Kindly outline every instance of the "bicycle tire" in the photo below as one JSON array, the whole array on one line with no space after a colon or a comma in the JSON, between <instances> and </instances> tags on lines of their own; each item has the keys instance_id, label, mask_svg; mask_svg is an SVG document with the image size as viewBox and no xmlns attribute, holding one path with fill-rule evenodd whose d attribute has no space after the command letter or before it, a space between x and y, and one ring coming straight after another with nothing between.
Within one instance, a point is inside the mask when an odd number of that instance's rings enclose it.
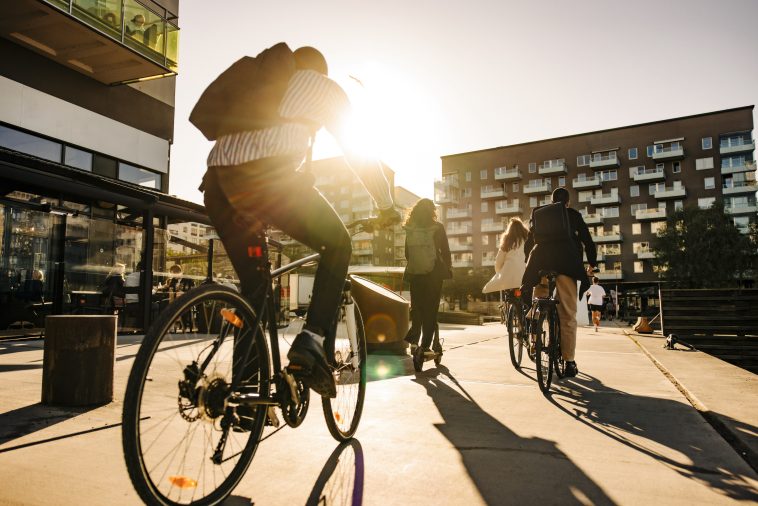
<instances>
[{"instance_id":1,"label":"bicycle tire","mask_svg":"<svg viewBox=\"0 0 758 506\"><path fill-rule=\"evenodd\" d=\"M123 410L122 445L128 472L136 491L146 504L173 505L209 505L219 503L231 493L250 465L260 440L266 417L266 406L237 408L241 418L228 429L226 443L216 465L210 459L223 433L220 427L226 411L231 375L242 371L235 365L241 362L239 343L252 344L253 356L244 374L255 379L247 384L247 393L257 389L260 395L269 395L269 353L262 324L252 332L244 332L254 326L255 312L235 290L215 284L208 284L192 289L169 305L150 328L142 342L128 379ZM205 373L186 383L191 389L180 390L192 359L201 364L207 357L209 361ZM222 334L226 336L215 350L209 351ZM221 309L232 311L236 319L228 313L220 314Z\"/></svg>"},{"instance_id":2,"label":"bicycle tire","mask_svg":"<svg viewBox=\"0 0 758 506\"><path fill-rule=\"evenodd\" d=\"M561 334L560 319L556 310L555 315L555 321L554 325L555 331L555 335L553 357L553 367L555 372L559 379L563 378L565 374L566 362L562 357L561 340Z\"/></svg>"},{"instance_id":3,"label":"bicycle tire","mask_svg":"<svg viewBox=\"0 0 758 506\"><path fill-rule=\"evenodd\" d=\"M333 337L325 340L325 350L328 361L335 377L337 392L336 398L322 397L322 403L326 424L331 435L339 442L345 441L351 438L357 430L361 418L365 395L367 376L367 354L364 328L359 307L354 303L354 309L358 350L353 350L351 342L347 334L347 318L341 317ZM351 358L357 357L358 367L353 366Z\"/></svg>"},{"instance_id":4,"label":"bicycle tire","mask_svg":"<svg viewBox=\"0 0 758 506\"><path fill-rule=\"evenodd\" d=\"M518 304L509 304L507 316L507 327L509 339L509 353L512 364L519 371L523 353L523 342L521 335L524 329L521 318L522 314L520 309L517 305Z\"/></svg>"},{"instance_id":5,"label":"bicycle tire","mask_svg":"<svg viewBox=\"0 0 758 506\"><path fill-rule=\"evenodd\" d=\"M553 358L551 354L554 335L552 328L553 317L551 308L544 311L540 311L537 322L537 326L532 331L537 333L536 338L536 366L538 383L541 391L545 394L549 391L552 379L553 365Z\"/></svg>"}]
</instances>

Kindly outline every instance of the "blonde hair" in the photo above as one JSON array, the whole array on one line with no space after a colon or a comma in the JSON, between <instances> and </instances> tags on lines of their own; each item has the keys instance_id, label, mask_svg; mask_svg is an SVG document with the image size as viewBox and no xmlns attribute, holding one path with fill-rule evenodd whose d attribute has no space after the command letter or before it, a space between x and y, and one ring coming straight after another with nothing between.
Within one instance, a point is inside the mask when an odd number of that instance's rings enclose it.
<instances>
[{"instance_id":1,"label":"blonde hair","mask_svg":"<svg viewBox=\"0 0 758 506\"><path fill-rule=\"evenodd\" d=\"M526 240L528 236L528 230L520 218L515 217L510 219L509 223L506 230L501 236L500 249L505 252L510 251L522 245Z\"/></svg>"}]
</instances>

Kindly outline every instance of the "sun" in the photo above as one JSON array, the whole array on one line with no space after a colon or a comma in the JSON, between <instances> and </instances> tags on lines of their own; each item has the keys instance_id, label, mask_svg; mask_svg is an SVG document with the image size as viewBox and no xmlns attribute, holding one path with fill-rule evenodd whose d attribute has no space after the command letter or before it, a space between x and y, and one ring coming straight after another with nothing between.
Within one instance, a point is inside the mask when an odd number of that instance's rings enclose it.
<instances>
[{"instance_id":1,"label":"sun","mask_svg":"<svg viewBox=\"0 0 758 506\"><path fill-rule=\"evenodd\" d=\"M440 115L428 91L408 77L387 65L371 62L346 72L336 72L335 80L347 93L352 105L352 114L348 120L347 141L351 150L361 155L380 159L396 172L396 182L425 197L433 193L433 181L439 168L439 155L442 151L439 141Z\"/></svg>"}]
</instances>

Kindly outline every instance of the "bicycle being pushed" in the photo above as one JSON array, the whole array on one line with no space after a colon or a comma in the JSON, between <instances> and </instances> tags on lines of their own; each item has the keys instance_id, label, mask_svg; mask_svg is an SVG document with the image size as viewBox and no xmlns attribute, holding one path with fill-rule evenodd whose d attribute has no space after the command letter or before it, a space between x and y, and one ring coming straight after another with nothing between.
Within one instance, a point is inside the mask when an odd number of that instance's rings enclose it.
<instances>
[{"instance_id":1,"label":"bicycle being pushed","mask_svg":"<svg viewBox=\"0 0 758 506\"><path fill-rule=\"evenodd\" d=\"M265 425L279 426L276 407L287 426L296 427L303 422L310 404L310 390L298 377L281 364L273 281L305 265L318 261L319 255L313 254L272 271L266 239L251 255L264 273L264 281L251 302L233 288L210 282L195 288L175 300L163 311L144 337L128 380L124 402L122 444L129 475L141 499L149 504L173 505L186 504L217 504L229 495L248 469L260 441ZM366 344L361 314L350 293L350 282L346 280L340 307L332 327L325 337L324 348L337 388L336 398L321 398L327 428L337 441L347 441L356 431L361 417L366 387ZM359 220L348 226L354 233L374 230L376 219Z\"/></svg>"}]
</instances>

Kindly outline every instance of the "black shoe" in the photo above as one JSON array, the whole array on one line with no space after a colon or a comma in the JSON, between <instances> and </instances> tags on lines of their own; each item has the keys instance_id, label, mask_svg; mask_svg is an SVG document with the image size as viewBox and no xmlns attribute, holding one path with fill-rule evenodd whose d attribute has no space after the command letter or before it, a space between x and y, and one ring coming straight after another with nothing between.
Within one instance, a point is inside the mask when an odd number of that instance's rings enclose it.
<instances>
[{"instance_id":1,"label":"black shoe","mask_svg":"<svg viewBox=\"0 0 758 506\"><path fill-rule=\"evenodd\" d=\"M416 336L415 338L409 335L407 335L404 339L405 342L409 344L410 350L410 354L413 355L418 346L418 339Z\"/></svg>"},{"instance_id":2,"label":"black shoe","mask_svg":"<svg viewBox=\"0 0 758 506\"><path fill-rule=\"evenodd\" d=\"M308 332L301 332L296 337L287 355L290 362L288 366L290 372L302 379L303 383L323 397L336 398L336 390L335 381L327 362L323 346L316 341Z\"/></svg>"},{"instance_id":3,"label":"black shoe","mask_svg":"<svg viewBox=\"0 0 758 506\"><path fill-rule=\"evenodd\" d=\"M577 364L573 361L566 361L565 371L563 375L565 377L573 377L577 376L578 372Z\"/></svg>"}]
</instances>

